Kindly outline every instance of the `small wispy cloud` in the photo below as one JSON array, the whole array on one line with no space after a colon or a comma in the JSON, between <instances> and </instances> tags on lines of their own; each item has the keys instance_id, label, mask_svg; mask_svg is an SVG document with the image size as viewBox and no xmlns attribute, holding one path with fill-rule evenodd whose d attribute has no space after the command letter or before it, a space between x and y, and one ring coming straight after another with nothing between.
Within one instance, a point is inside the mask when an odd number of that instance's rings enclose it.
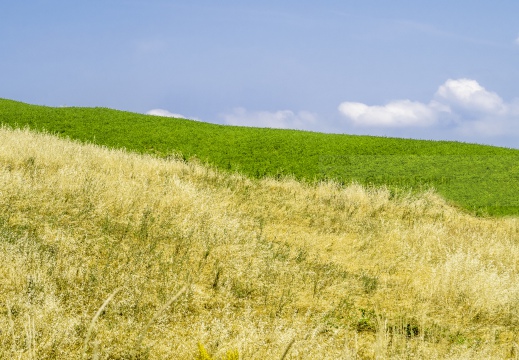
<instances>
[{"instance_id":1,"label":"small wispy cloud","mask_svg":"<svg viewBox=\"0 0 519 360\"><path fill-rule=\"evenodd\" d=\"M449 40L465 43L475 44L488 47L501 48L503 47L503 44L494 41L490 41L486 39L469 36L459 33L448 31L444 29L440 28L428 23L406 20L395 20L396 23L400 25L404 29L415 33L417 32L434 37Z\"/></svg>"},{"instance_id":2,"label":"small wispy cloud","mask_svg":"<svg viewBox=\"0 0 519 360\"><path fill-rule=\"evenodd\" d=\"M171 113L170 111L163 109L152 109L145 114L149 115L160 116L164 117L181 118L186 118L184 115L175 113Z\"/></svg>"},{"instance_id":3,"label":"small wispy cloud","mask_svg":"<svg viewBox=\"0 0 519 360\"><path fill-rule=\"evenodd\" d=\"M343 102L338 107L339 112L354 126L360 128L404 128L408 129L428 128L437 130L443 126L447 126L450 132L466 136L519 136L519 100L508 103L503 100L497 93L487 90L475 80L462 78L463 79L450 79L440 86L429 103L416 102L409 100L392 101L384 105L376 105L372 106L356 102Z\"/></svg>"},{"instance_id":4,"label":"small wispy cloud","mask_svg":"<svg viewBox=\"0 0 519 360\"><path fill-rule=\"evenodd\" d=\"M249 111L244 108L240 107L233 109L232 113L221 114L220 116L223 120L225 124L232 125L243 126L294 129L308 129L313 127L317 122L317 117L315 114L305 111L301 111L296 113L290 110L282 110L273 112L263 111Z\"/></svg>"}]
</instances>

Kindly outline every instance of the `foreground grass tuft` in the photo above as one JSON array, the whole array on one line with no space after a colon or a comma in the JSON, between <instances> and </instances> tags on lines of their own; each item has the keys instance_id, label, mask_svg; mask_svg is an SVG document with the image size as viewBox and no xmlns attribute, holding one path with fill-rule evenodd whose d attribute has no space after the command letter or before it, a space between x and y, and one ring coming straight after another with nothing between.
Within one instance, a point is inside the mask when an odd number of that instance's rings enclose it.
<instances>
[{"instance_id":1,"label":"foreground grass tuft","mask_svg":"<svg viewBox=\"0 0 519 360\"><path fill-rule=\"evenodd\" d=\"M0 133L0 358L15 359L373 359L425 358L430 359L490 359L517 358L519 351L519 224L517 218L491 219L476 218L457 211L431 190L423 193L395 193L384 187L343 186L332 181L309 185L289 178L256 180L173 158L166 160L57 139L53 136L3 128Z\"/></svg>"},{"instance_id":2,"label":"foreground grass tuft","mask_svg":"<svg viewBox=\"0 0 519 360\"><path fill-rule=\"evenodd\" d=\"M215 358L210 355L207 351L202 344L199 343L198 346L199 353L196 359L199 360L215 360ZM239 354L237 350L230 350L226 352L226 354L220 359L225 360L239 360Z\"/></svg>"}]
</instances>

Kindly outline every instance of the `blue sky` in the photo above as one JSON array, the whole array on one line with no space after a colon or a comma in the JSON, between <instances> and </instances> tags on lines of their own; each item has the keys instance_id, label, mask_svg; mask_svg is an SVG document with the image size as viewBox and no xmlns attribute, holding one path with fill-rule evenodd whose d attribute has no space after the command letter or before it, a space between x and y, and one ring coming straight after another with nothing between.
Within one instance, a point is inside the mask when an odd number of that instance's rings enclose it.
<instances>
[{"instance_id":1,"label":"blue sky","mask_svg":"<svg viewBox=\"0 0 519 360\"><path fill-rule=\"evenodd\" d=\"M519 1L438 0L433 2L416 0L310 1L243 1L91 0L87 1L28 0L3 2L0 12L0 97L49 106L98 106L159 115L179 115L213 123L302 129L314 131L467 141L519 148Z\"/></svg>"}]
</instances>

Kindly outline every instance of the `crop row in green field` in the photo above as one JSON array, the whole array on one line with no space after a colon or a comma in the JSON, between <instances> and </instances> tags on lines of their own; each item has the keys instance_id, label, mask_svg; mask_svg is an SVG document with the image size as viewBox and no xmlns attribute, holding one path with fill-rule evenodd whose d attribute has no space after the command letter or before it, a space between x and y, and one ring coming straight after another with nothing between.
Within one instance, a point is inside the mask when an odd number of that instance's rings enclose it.
<instances>
[{"instance_id":1,"label":"crop row in green field","mask_svg":"<svg viewBox=\"0 0 519 360\"><path fill-rule=\"evenodd\" d=\"M30 105L14 101L0 99L0 122L12 126L43 130L70 138L116 148L121 148L140 153L150 153L162 157L180 154L186 159L196 159L224 170L238 171L249 176L259 178L267 176L279 177L289 175L301 180L310 181L333 179L343 183L358 182L365 185L387 185L394 190L409 189L418 190L429 187L435 187L440 194L465 209L479 214L486 213L492 215L519 215L519 150L456 142L419 140L338 134L327 134L305 131L226 126L181 119L152 116L101 108L80 108L70 107L58 108Z\"/></svg>"}]
</instances>

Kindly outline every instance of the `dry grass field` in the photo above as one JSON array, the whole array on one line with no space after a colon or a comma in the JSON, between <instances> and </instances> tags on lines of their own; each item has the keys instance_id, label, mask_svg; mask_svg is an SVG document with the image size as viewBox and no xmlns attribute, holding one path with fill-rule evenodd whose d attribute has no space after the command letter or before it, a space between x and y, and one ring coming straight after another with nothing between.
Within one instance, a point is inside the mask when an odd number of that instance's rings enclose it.
<instances>
[{"instance_id":1,"label":"dry grass field","mask_svg":"<svg viewBox=\"0 0 519 360\"><path fill-rule=\"evenodd\" d=\"M53 136L3 128L0 132L0 359L473 359L519 359L519 220L515 218L488 219L472 217L452 207L432 191L418 195L391 192L385 188L342 187L332 183L310 185L290 180L253 180L177 159L166 160L61 140Z\"/></svg>"}]
</instances>

